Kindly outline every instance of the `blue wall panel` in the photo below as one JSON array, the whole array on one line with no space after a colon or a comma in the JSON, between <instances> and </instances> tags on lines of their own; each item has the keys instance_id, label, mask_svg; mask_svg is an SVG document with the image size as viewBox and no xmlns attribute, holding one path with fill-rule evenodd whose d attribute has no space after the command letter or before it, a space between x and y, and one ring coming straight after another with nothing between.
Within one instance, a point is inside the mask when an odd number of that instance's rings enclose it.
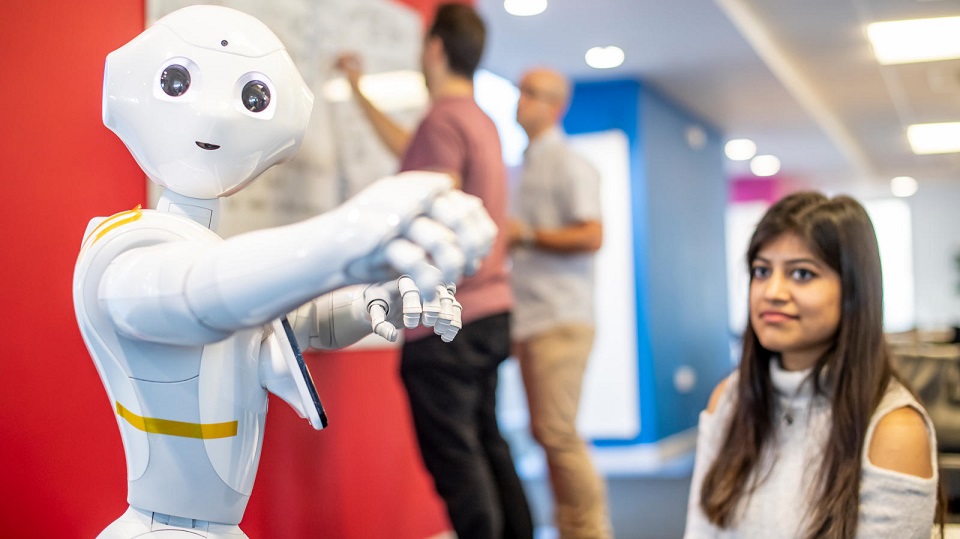
<instances>
[{"instance_id":1,"label":"blue wall panel","mask_svg":"<svg viewBox=\"0 0 960 539\"><path fill-rule=\"evenodd\" d=\"M651 337L659 423L658 439L695 425L713 387L729 371L729 359L725 238L726 179L723 170L723 150L720 134L653 91L646 91L641 98L641 132L647 134L643 148L647 170L648 223L649 321L648 330ZM674 375L680 367L690 367L696 375L697 383L689 392L679 393L674 385ZM706 136L699 147L689 142L691 128Z\"/></svg>"},{"instance_id":2,"label":"blue wall panel","mask_svg":"<svg viewBox=\"0 0 960 539\"><path fill-rule=\"evenodd\" d=\"M569 135L619 129L629 138L634 254L636 273L637 337L641 430L635 440L594 440L599 445L628 445L653 442L696 425L697 417L717 381L729 370L724 234L726 191L720 135L637 80L580 82L574 86L573 102L563 124ZM693 368L697 382L689 392L679 393L674 385L674 375L679 367ZM696 124L706 136L703 145L694 149L687 141L687 130Z\"/></svg>"}]
</instances>

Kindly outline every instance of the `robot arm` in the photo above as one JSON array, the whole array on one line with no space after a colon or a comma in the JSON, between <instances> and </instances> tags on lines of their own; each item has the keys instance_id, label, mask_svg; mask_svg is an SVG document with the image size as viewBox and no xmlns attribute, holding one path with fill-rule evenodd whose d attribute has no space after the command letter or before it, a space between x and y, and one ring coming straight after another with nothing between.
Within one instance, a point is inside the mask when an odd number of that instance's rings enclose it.
<instances>
[{"instance_id":1,"label":"robot arm","mask_svg":"<svg viewBox=\"0 0 960 539\"><path fill-rule=\"evenodd\" d=\"M376 333L391 341L397 339L397 329L387 317L398 320L401 314L405 326L411 328L423 321L424 325L432 326L445 342L452 340L461 326L460 305L453 297L454 288L438 287L436 298L421 305L420 292L409 276L401 276L397 281L368 286L360 285L349 287L327 294L291 313L283 320L274 320L268 326L260 349L259 372L262 387L284 400L317 430L327 426L326 417L309 372L297 346L298 342L308 342L317 348L337 348L349 345L370 333L371 326Z\"/></svg>"},{"instance_id":2,"label":"robot arm","mask_svg":"<svg viewBox=\"0 0 960 539\"><path fill-rule=\"evenodd\" d=\"M401 276L398 280L374 285L357 285L340 289L309 302L287 316L298 341L303 347L326 350L342 348L351 345L373 332L388 341L395 342L398 337L397 325L401 324L410 329L422 324L431 328L447 342L453 339L461 326L461 307L454 297L455 286L438 287L436 297L429 301L423 300L419 290L409 276Z\"/></svg>"},{"instance_id":3,"label":"robot arm","mask_svg":"<svg viewBox=\"0 0 960 539\"><path fill-rule=\"evenodd\" d=\"M336 210L296 224L244 234L218 243L172 242L129 250L114 259L101 281L100 300L121 331L141 339L169 343L212 343L239 329L265 324L328 292L356 283L385 281L407 273L427 300L434 300L439 283L457 281L465 271L474 271L491 246L497 230L478 199L451 189L449 176L433 173L406 173L376 182ZM335 312L337 306L331 297L327 312Z\"/></svg>"}]
</instances>

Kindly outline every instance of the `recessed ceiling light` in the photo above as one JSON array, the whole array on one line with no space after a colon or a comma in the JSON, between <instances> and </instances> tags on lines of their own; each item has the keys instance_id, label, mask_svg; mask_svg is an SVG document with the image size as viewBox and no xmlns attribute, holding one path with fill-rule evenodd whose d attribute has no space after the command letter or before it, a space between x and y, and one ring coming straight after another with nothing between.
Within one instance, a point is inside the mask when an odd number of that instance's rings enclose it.
<instances>
[{"instance_id":1,"label":"recessed ceiling light","mask_svg":"<svg viewBox=\"0 0 960 539\"><path fill-rule=\"evenodd\" d=\"M750 163L750 170L755 176L766 177L773 176L779 172L781 165L780 160L776 157L772 155L761 155L753 158Z\"/></svg>"},{"instance_id":2,"label":"recessed ceiling light","mask_svg":"<svg viewBox=\"0 0 960 539\"><path fill-rule=\"evenodd\" d=\"M871 23L867 27L867 34L873 46L874 52L879 62L884 65L941 60L960 57L960 40L956 39L960 31L960 17L944 17L939 18L904 20Z\"/></svg>"},{"instance_id":3,"label":"recessed ceiling light","mask_svg":"<svg viewBox=\"0 0 960 539\"><path fill-rule=\"evenodd\" d=\"M625 56L623 50L615 46L607 46L605 47L594 47L588 50L585 55L586 63L591 67L598 69L607 69L619 66L623 63Z\"/></svg>"},{"instance_id":4,"label":"recessed ceiling light","mask_svg":"<svg viewBox=\"0 0 960 539\"><path fill-rule=\"evenodd\" d=\"M727 157L732 160L737 161L742 161L750 159L756 155L756 145L751 139L732 139L726 143L724 150Z\"/></svg>"},{"instance_id":5,"label":"recessed ceiling light","mask_svg":"<svg viewBox=\"0 0 960 539\"><path fill-rule=\"evenodd\" d=\"M898 197L909 197L916 193L918 189L918 182L914 178L907 176L899 176L901 177L896 177L891 180L891 190L892 194Z\"/></svg>"},{"instance_id":6,"label":"recessed ceiling light","mask_svg":"<svg viewBox=\"0 0 960 539\"><path fill-rule=\"evenodd\" d=\"M907 127L907 137L913 152L920 155L960 152L960 122L949 122L945 123L914 124Z\"/></svg>"},{"instance_id":7,"label":"recessed ceiling light","mask_svg":"<svg viewBox=\"0 0 960 539\"><path fill-rule=\"evenodd\" d=\"M517 16L530 16L539 14L545 11L547 7L547 0L504 0L503 6L507 13Z\"/></svg>"}]
</instances>

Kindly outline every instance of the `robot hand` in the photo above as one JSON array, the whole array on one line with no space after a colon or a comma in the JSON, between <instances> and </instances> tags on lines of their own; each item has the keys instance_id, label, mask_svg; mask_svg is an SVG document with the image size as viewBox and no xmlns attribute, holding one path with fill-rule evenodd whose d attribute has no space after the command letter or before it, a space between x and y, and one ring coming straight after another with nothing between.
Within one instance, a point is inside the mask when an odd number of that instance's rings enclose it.
<instances>
[{"instance_id":1,"label":"robot hand","mask_svg":"<svg viewBox=\"0 0 960 539\"><path fill-rule=\"evenodd\" d=\"M426 301L411 277L403 275L396 281L368 287L364 292L364 301L371 320L373 332L391 342L396 342L398 333L395 325L402 314L403 324L408 329L414 328L422 322L424 326L432 327L445 343L452 341L462 326L461 317L462 306L454 297L456 288L454 284L436 286L434 298ZM401 307L397 309L397 303L401 303Z\"/></svg>"},{"instance_id":2,"label":"robot hand","mask_svg":"<svg viewBox=\"0 0 960 539\"><path fill-rule=\"evenodd\" d=\"M345 273L355 282L377 282L395 279L400 275L408 274L426 300L434 300L442 283L455 283L465 274L470 275L477 270L483 257L491 250L498 229L484 209L480 199L452 188L452 181L448 175L434 172L406 172L395 176L378 180L336 210L344 216L344 228L352 230L344 236L345 249L355 250L359 244L364 254L348 263Z\"/></svg>"}]
</instances>

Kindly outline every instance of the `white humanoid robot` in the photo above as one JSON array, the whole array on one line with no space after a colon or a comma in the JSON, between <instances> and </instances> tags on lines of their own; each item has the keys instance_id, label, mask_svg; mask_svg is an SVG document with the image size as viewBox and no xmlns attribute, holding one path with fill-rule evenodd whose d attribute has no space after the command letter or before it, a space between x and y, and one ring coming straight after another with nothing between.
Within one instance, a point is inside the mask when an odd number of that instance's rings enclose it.
<instances>
[{"instance_id":1,"label":"white humanoid robot","mask_svg":"<svg viewBox=\"0 0 960 539\"><path fill-rule=\"evenodd\" d=\"M445 340L453 339L459 325L459 305L446 285L475 269L492 244L496 229L479 200L452 189L448 176L432 173L409 173L380 180L333 211L292 225L253 232L224 240L215 233L220 198L235 193L271 166L292 158L299 147L314 100L278 38L256 18L221 6L193 6L174 12L107 57L103 101L103 122L121 138L148 176L166 189L155 210L134 209L91 221L85 234L74 275L74 302L81 333L95 363L116 416L126 455L129 509L99 537L246 537L239 527L258 469L269 391L286 401L317 430L327 422L297 344L319 348L345 347L373 331L393 341L401 314L407 327L431 323Z\"/></svg>"}]
</instances>

